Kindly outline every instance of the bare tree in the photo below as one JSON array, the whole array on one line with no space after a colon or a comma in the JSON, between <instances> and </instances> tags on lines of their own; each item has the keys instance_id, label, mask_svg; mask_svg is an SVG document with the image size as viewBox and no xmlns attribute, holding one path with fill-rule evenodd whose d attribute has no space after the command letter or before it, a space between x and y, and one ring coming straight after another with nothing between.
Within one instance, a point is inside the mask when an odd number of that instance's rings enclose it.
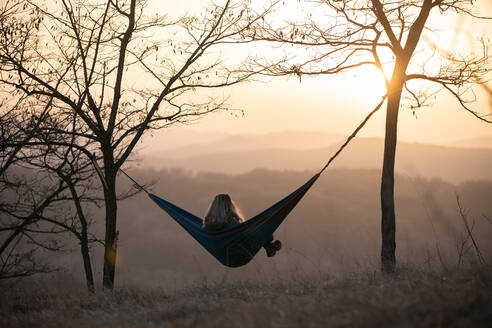
<instances>
[{"instance_id":1,"label":"bare tree","mask_svg":"<svg viewBox=\"0 0 492 328\"><path fill-rule=\"evenodd\" d=\"M72 222L67 229L55 229L50 221L54 220L53 210L61 202L65 202L70 185L62 181L54 181L47 171L40 172L39 167L30 164L31 161L47 159L46 152L41 152L39 147L34 148L29 145L38 140L46 123L52 121L49 114L53 98L47 97L41 101L39 96L35 97L20 93L11 93L12 89L1 85L0 90L2 97L0 104L0 249L0 279L16 278L54 271L51 266L42 262L36 255L40 249L55 251L63 250L58 239L60 233L76 229ZM39 17L27 17L23 20L11 19L18 13L26 8L24 1L6 1L0 5L0 37L11 43L18 29L37 25ZM62 212L62 221L55 221L69 223ZM80 174L79 170L72 170L72 174ZM12 76L10 71L8 78ZM49 212L49 218L45 217Z\"/></svg>"},{"instance_id":2,"label":"bare tree","mask_svg":"<svg viewBox=\"0 0 492 328\"><path fill-rule=\"evenodd\" d=\"M92 220L90 213L92 207L100 207L102 202L102 195L98 190L96 180L97 176L93 168L93 162L80 149L88 149L93 141L88 139L80 141L75 131L80 132L84 130L79 124L75 113L71 121L60 121L56 118L46 120L37 133L36 138L27 145L32 148L30 152L33 156L26 162L31 167L47 173L54 181L59 181L65 185L67 190L56 200L48 213L37 216L42 221L62 231L70 232L79 241L81 256L83 261L87 287L90 292L94 292L94 280L90 255L90 244L96 242L103 242L89 231ZM72 131L71 135L57 134L52 131Z\"/></svg>"},{"instance_id":3,"label":"bare tree","mask_svg":"<svg viewBox=\"0 0 492 328\"><path fill-rule=\"evenodd\" d=\"M59 250L56 241L46 239L42 242L35 238L27 231L31 225L35 225L37 213L43 212L51 203L54 198L65 189L61 186L54 186L49 191L45 189L40 193L39 186L45 181L37 175L27 175L21 164L30 157L26 145L32 140L39 130L40 126L46 117L50 106L50 101L41 109L39 117L31 116L27 109L31 104L22 96L9 102L4 99L0 104L0 279L5 279L29 276L34 274L49 272L53 269L38 260L35 255L39 249ZM28 202L28 198L33 202Z\"/></svg>"},{"instance_id":4,"label":"bare tree","mask_svg":"<svg viewBox=\"0 0 492 328\"><path fill-rule=\"evenodd\" d=\"M248 9L247 3L235 3L229 0L220 5L211 4L197 17L189 15L179 18L173 18L150 12L146 1L132 0L124 2L116 0L95 1L62 0L55 5L33 0L24 2L24 6L8 18L17 29L7 29L0 39L0 83L24 95L53 98L52 115L62 121L76 113L83 124L82 130L67 133L77 135L83 143L79 148L88 156L95 153L103 172L100 176L105 208L105 249L103 279L103 287L111 289L114 283L116 250L111 245L116 245L117 217L116 177L119 169L130 156L146 131L165 127L175 123L186 122L215 111L229 108L223 98L210 96L206 90L232 85L246 80L256 72L243 72L230 69L221 59L218 53L229 39L242 33L269 11L270 7L259 13ZM87 149L84 139L94 141ZM62 130L52 130L59 134L68 134Z\"/></svg>"},{"instance_id":5,"label":"bare tree","mask_svg":"<svg viewBox=\"0 0 492 328\"><path fill-rule=\"evenodd\" d=\"M35 256L38 250L42 249L57 251L61 249L55 233L45 238L39 236L39 215L47 211L56 199L67 187L60 184L49 184L45 176L37 174L22 167L21 162L18 157L12 159L9 152L5 157L5 148L1 157L3 162L11 163L0 178L0 279L29 276L37 273L48 272L52 270L48 265L40 262ZM18 147L14 145L12 151L18 151Z\"/></svg>"},{"instance_id":6,"label":"bare tree","mask_svg":"<svg viewBox=\"0 0 492 328\"><path fill-rule=\"evenodd\" d=\"M41 118L29 114L28 108L39 106L39 101L31 102L24 98L2 116L2 130L4 136L0 158L2 173L0 177L0 194L2 201L0 205L0 279L26 276L53 270L48 265L39 263L39 259L35 255L37 250L42 249L58 252L66 248L58 241L62 234L71 233L80 243L88 290L94 292L94 284L89 252L89 244L97 240L88 231L91 222L87 215L87 204L98 204L101 199L94 190L95 176L91 160L87 158L78 149L64 144L82 146L75 142L76 135L72 135L70 140L59 139L66 136L52 133L53 128L72 132L76 126L76 118L71 122L60 122L50 116L47 110L51 106L50 102L45 106Z\"/></svg>"},{"instance_id":7,"label":"bare tree","mask_svg":"<svg viewBox=\"0 0 492 328\"><path fill-rule=\"evenodd\" d=\"M312 0L305 3L306 17L301 21L280 22L272 15L260 21L242 34L243 39L270 42L284 48L287 54L291 53L289 49L304 49L301 56L288 56L279 64L260 58L253 59L250 67L262 67L272 76L294 75L298 76L335 74L357 69L364 66L376 66L385 82L387 99L385 143L381 185L382 235L381 264L383 272L394 272L396 263L394 181L394 168L396 151L398 115L401 104L414 111L418 108L432 105L438 91L444 90L453 96L461 107L482 121L491 123L490 113L478 113L468 105L475 99L471 86L485 80L485 76L491 69L487 41L481 40L481 53L442 53L418 44L424 33L434 33L430 27L431 15L454 13L478 19L485 18L473 13L473 0L401 0L393 1L371 0ZM426 83L415 84L416 79Z\"/></svg>"},{"instance_id":8,"label":"bare tree","mask_svg":"<svg viewBox=\"0 0 492 328\"><path fill-rule=\"evenodd\" d=\"M29 187L19 179L16 179L16 183L9 182L7 187L2 183L2 189L0 195L2 199L0 206L0 279L12 278L29 276L35 274L48 272L53 269L46 264L39 261L35 255L38 250L43 249L54 251L60 250L60 246L57 241L54 235L40 240L34 230L37 230L38 217L38 213L42 213L56 196L62 191L63 187L56 185L54 189L46 190L34 189ZM34 176L31 180L37 184L41 180ZM28 198L35 201L35 203L26 203Z\"/></svg>"},{"instance_id":9,"label":"bare tree","mask_svg":"<svg viewBox=\"0 0 492 328\"><path fill-rule=\"evenodd\" d=\"M35 254L38 249L45 249L51 251L64 251L73 247L71 243L67 246L59 242L67 235L75 237L79 244L88 290L94 292L94 280L90 255L91 244L97 243L104 245L104 241L94 235L90 230L93 209L102 205L104 197L97 186L97 175L93 167L93 159L84 153L94 141L87 139L82 140L74 131L82 132L85 127L78 122L78 116L74 113L71 121L52 117L46 111L42 120L26 114L26 105L32 108L40 103L36 101L17 108L9 110L2 120L4 131L15 132L13 137L9 137L3 145L5 150L0 155L2 163L12 163L0 179L1 192L0 215L0 279L20 277L54 270L50 266L40 264ZM133 196L136 192L131 190L117 196L119 200ZM64 130L66 134L56 133Z\"/></svg>"}]
</instances>

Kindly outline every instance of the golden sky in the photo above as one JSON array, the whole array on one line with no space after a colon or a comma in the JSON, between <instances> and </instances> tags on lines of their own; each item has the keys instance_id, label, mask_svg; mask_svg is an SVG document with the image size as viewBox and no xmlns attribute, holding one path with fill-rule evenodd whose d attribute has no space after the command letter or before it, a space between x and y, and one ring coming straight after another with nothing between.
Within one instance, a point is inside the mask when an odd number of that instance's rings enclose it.
<instances>
[{"instance_id":1,"label":"golden sky","mask_svg":"<svg viewBox=\"0 0 492 328\"><path fill-rule=\"evenodd\" d=\"M335 132L348 136L370 110L377 104L384 92L380 78L369 69L356 74L346 74L342 76L327 76L311 78L303 78L301 82L296 77L271 79L263 83L252 82L221 90L220 93L229 97L229 103L235 108L244 109L245 115L237 117L228 113L219 113L213 114L186 128L191 130L224 132L229 133L266 133L275 131L294 130ZM459 107L457 103L443 91L439 94L433 107L419 110L416 119L409 110L401 110L398 135L400 140L444 144L457 140L487 135L492 137L492 124L483 123ZM477 23L468 18L462 19L458 22L455 17L442 18L437 17L431 22L439 31L439 46L445 48L468 47L469 43L463 38L454 38L454 29L459 24L461 30L476 37L482 35L492 39L492 21ZM195 0L181 0L177 6L175 2L161 2L155 6L155 10L176 13L187 11L195 12L206 2ZM384 136L384 112L383 108L371 120L360 134L364 136ZM483 112L488 110L489 100L481 90L477 88L478 101L472 107ZM481 15L492 16L492 0L480 0L477 6L477 12Z\"/></svg>"}]
</instances>

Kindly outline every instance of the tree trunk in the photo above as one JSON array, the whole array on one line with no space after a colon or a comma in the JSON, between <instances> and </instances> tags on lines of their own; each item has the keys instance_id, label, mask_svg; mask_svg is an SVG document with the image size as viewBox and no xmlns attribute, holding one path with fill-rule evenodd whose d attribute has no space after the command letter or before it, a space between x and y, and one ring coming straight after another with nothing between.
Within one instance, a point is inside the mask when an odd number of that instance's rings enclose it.
<instances>
[{"instance_id":1,"label":"tree trunk","mask_svg":"<svg viewBox=\"0 0 492 328\"><path fill-rule=\"evenodd\" d=\"M383 166L381 188L381 200L382 220L381 224L382 240L381 259L382 271L386 273L394 272L396 267L395 218L394 189L394 171L397 137L397 130L398 114L403 86L405 82L406 74L406 69L419 41L431 10L438 1L428 0L424 0L419 14L409 29L407 39L403 48L401 46L401 40L396 39L393 29L386 16L390 12L386 11L379 0L372 0L374 12L390 40L396 59L395 65L391 80L388 89L388 99L386 120L385 141Z\"/></svg>"},{"instance_id":2,"label":"tree trunk","mask_svg":"<svg viewBox=\"0 0 492 328\"><path fill-rule=\"evenodd\" d=\"M103 287L106 289L113 289L114 283L117 250L116 245L116 232L117 206L114 180L113 178L113 183L108 185L108 190L105 194L106 215L105 240L105 253L104 258L103 281Z\"/></svg>"},{"instance_id":3,"label":"tree trunk","mask_svg":"<svg viewBox=\"0 0 492 328\"><path fill-rule=\"evenodd\" d=\"M68 185L72 195L75 204L81 227L81 231L80 234L76 234L79 239L81 248L81 255L83 260L87 286L90 293L94 293L94 281L91 263L89 247L88 236L88 226L87 221L82 208L81 201L76 190L75 186L70 178L61 174L59 174Z\"/></svg>"},{"instance_id":4,"label":"tree trunk","mask_svg":"<svg viewBox=\"0 0 492 328\"><path fill-rule=\"evenodd\" d=\"M384 154L381 185L381 208L382 214L381 229L382 237L381 260L381 268L383 273L391 273L395 271L396 265L396 259L395 252L396 248L395 235L396 228L395 219L394 186L394 171L396 150L398 114L401 97L404 74L407 66L397 62L390 86L387 106Z\"/></svg>"},{"instance_id":5,"label":"tree trunk","mask_svg":"<svg viewBox=\"0 0 492 328\"><path fill-rule=\"evenodd\" d=\"M117 220L117 208L116 185L116 174L112 149L109 142L108 145L102 149L103 153L105 166L104 169L105 175L104 179L106 184L104 193L105 201L105 249L103 271L103 288L108 289L113 289L115 276L115 270L117 250L117 234L116 230Z\"/></svg>"},{"instance_id":6,"label":"tree trunk","mask_svg":"<svg viewBox=\"0 0 492 328\"><path fill-rule=\"evenodd\" d=\"M94 286L94 282L92 269L89 249L88 244L87 236L87 232L82 232L81 247L81 252L84 264L84 267L86 278L87 287L90 293L94 293L95 290Z\"/></svg>"}]
</instances>

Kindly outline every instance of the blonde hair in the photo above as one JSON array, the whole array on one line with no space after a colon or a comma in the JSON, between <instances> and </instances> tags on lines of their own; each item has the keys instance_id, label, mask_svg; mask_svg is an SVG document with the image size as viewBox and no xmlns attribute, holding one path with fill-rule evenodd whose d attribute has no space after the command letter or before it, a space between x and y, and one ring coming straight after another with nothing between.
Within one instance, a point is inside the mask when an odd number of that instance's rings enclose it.
<instances>
[{"instance_id":1,"label":"blonde hair","mask_svg":"<svg viewBox=\"0 0 492 328\"><path fill-rule=\"evenodd\" d=\"M239 223L245 221L238 207L228 194L220 194L216 195L214 199L210 205L205 216L204 225L205 228L212 229L216 230L225 228L230 225L235 223Z\"/></svg>"}]
</instances>

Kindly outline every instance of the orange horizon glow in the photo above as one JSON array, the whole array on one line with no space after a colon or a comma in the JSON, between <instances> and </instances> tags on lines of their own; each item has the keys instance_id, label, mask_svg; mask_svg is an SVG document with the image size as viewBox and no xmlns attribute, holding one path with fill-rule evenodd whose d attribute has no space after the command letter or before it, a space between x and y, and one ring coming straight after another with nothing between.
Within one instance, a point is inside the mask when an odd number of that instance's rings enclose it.
<instances>
[{"instance_id":1,"label":"orange horizon glow","mask_svg":"<svg viewBox=\"0 0 492 328\"><path fill-rule=\"evenodd\" d=\"M375 67L368 66L336 76L302 77L301 81L296 77L266 79L264 83L251 82L217 91L217 94L228 97L231 107L244 110L244 116L234 112L217 113L208 116L189 126L179 126L171 129L186 129L190 131L210 131L231 134L250 133L259 134L277 131L295 130L300 131L322 131L348 135L377 103L386 91L380 72ZM492 136L492 125L480 121L464 110L459 105L450 95L443 91L438 94L433 107L418 109L415 116L410 110L400 110L398 140L429 143L445 144L451 140L464 139L482 136ZM467 17L461 18L458 25L456 16L440 17L436 11L432 24L435 32L426 32L426 37L421 40L421 45L430 46L426 40L432 40L438 48L453 50L469 47L466 35L491 37L492 21L476 22ZM383 107L361 131L360 136L384 137L385 111ZM489 99L482 89L476 87L477 101L471 106L478 111L483 112L489 108ZM202 2L194 0L181 2L178 8L173 8L173 12L189 12L188 8L193 8L194 13ZM492 3L483 0L478 2L477 7L479 14L492 16ZM286 12L299 17L299 7L302 3L296 3ZM432 62L428 68L434 70L438 69L440 63ZM156 8L163 10L169 6L160 2ZM390 62L391 56L383 55L382 62ZM455 30L457 26L462 29L462 33L456 37ZM166 131L159 131L156 136L165 135ZM391 62L389 68L385 74L391 74Z\"/></svg>"}]
</instances>

